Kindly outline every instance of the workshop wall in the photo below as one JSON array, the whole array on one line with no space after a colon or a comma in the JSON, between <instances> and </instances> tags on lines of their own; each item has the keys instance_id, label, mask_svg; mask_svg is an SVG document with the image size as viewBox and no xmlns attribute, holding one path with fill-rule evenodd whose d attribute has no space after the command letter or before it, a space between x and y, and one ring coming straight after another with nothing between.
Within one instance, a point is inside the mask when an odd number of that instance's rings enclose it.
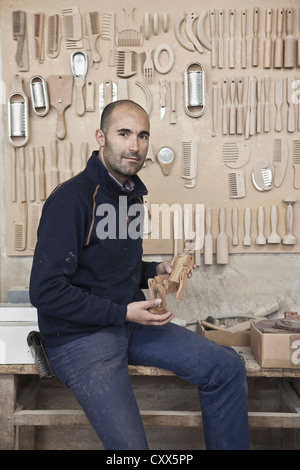
<instances>
[{"instance_id":1,"label":"workshop wall","mask_svg":"<svg viewBox=\"0 0 300 470\"><path fill-rule=\"evenodd\" d=\"M8 288L18 285L27 285L35 243L36 228L44 200L57 183L80 171L92 150L96 148L94 133L99 124L101 106L117 98L128 97L137 101L149 111L151 126L151 145L145 167L139 173L149 189L150 226L145 243L145 256L173 256L176 249L196 250L198 267L189 285L189 299L185 298L178 313L190 319L210 314L246 311L276 300L282 309L297 309L299 298L297 283L299 273L300 217L298 170L300 155L298 93L300 89L300 58L297 49L284 55L282 64L276 62L282 55L275 53L275 43L279 44L276 25L283 9L283 39L287 34L286 19L293 13L292 32L294 39L299 37L299 4L296 0L256 3L252 0L243 5L235 0L226 3L215 0L212 13L205 2L188 0L182 5L178 2L161 1L131 3L134 7L131 33L124 32L129 28L121 1L99 2L88 0L83 4L69 1L55 1L42 5L37 1L11 3L4 0L1 4L2 113L1 150L1 301L6 301ZM162 239L162 226L155 210L161 203L178 211L181 229L189 225L189 233L176 244L174 238L174 215L167 212L170 222L170 238ZM96 42L88 34L86 13L97 11L98 15L92 15L92 25L96 19L100 34ZM173 158L169 164L158 162L161 148L168 148ZM58 18L59 14L61 41L53 41L52 29ZM88 68L83 80L82 54L72 55L75 51L86 52ZM26 17L25 42L18 41L18 32ZM210 215L211 220L212 248L206 242ZM115 45L109 35L113 18L115 22ZM79 67L80 80L73 78L72 64ZM66 106L60 117L59 102L63 93ZM267 50L269 37L272 45L269 64ZM82 90L84 98L84 110L80 110ZM271 18L270 33L266 18ZM13 14L20 9L25 15ZM75 29L84 26L81 33ZM222 252L216 249L220 243Z\"/></svg>"}]
</instances>

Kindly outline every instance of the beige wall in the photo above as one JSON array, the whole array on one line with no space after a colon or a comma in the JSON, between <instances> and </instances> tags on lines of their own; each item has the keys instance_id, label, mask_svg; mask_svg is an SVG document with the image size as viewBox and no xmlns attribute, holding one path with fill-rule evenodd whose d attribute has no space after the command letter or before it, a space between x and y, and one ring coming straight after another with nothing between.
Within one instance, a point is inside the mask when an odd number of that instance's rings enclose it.
<instances>
[{"instance_id":1,"label":"beige wall","mask_svg":"<svg viewBox=\"0 0 300 470\"><path fill-rule=\"evenodd\" d=\"M208 315L228 314L248 311L275 301L279 303L281 312L287 309L297 310L300 303L300 255L296 253L255 253L251 254L243 253L236 253L230 256L228 265L224 266L213 265L207 266L202 265L194 272L193 277L188 286L181 304L177 306L171 298L170 305L176 312L178 316L192 320L196 318L204 318ZM8 289L17 286L28 286L32 258L28 256L6 256L6 234L5 221L6 215L5 202L4 150L7 145L3 124L0 130L0 225L1 229L0 238L1 255L0 260L0 276L1 302L6 302ZM178 12L183 6L180 2L154 1L151 4L151 11L163 12L179 3ZM233 6L240 8L239 2L233 1L228 3L228 7L223 2L215 0L213 7L217 8L229 8ZM273 8L274 13L279 6L288 7L281 2L265 2L262 11L269 6ZM27 9L26 3L17 0L14 4L14 9ZM252 0L241 6L248 8L249 15L256 3ZM113 1L109 3L111 9L120 9L120 2ZM190 1L185 2L186 11L193 8L196 2ZM231 72L227 69L225 74L238 76L239 70ZM295 8L299 6L296 0L289 3ZM37 11L41 11L41 2L36 2ZM1 109L2 125L3 118L4 104ZM248 75L255 73L252 69L248 69ZM136 7L141 11L141 1ZM265 137L261 136L260 145ZM294 72L300 74L299 68ZM2 62L2 71L5 66ZM62 2L65 7L67 2ZM295 235L300 238L300 233Z\"/></svg>"}]
</instances>

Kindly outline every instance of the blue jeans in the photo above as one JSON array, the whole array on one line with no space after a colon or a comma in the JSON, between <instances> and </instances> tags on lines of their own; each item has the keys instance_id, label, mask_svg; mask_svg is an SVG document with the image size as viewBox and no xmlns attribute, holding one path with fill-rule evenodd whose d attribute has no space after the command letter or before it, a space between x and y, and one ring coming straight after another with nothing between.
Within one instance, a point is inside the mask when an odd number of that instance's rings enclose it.
<instances>
[{"instance_id":1,"label":"blue jeans","mask_svg":"<svg viewBox=\"0 0 300 470\"><path fill-rule=\"evenodd\" d=\"M244 364L238 355L232 348L220 346L190 330L171 323L161 326L144 326L133 323L126 323L123 327L110 326L61 346L47 349L50 361L58 377L73 393L100 439L105 449L121 450L148 449L146 437L128 373L128 364L159 367L173 371L176 375L198 387L206 446L207 449L249 449L248 413L247 408L247 382Z\"/></svg>"}]
</instances>

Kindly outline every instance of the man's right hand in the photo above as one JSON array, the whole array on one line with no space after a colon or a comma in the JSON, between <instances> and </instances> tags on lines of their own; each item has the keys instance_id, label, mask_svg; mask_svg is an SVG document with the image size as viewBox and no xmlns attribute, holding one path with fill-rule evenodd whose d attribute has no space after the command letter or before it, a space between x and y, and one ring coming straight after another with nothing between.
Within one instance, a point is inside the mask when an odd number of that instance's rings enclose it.
<instances>
[{"instance_id":1,"label":"man's right hand","mask_svg":"<svg viewBox=\"0 0 300 470\"><path fill-rule=\"evenodd\" d=\"M162 314L156 314L149 311L150 308L157 307L161 303L161 299L151 299L153 300L148 300L129 303L127 307L126 321L131 322L135 322L144 325L154 325L158 326L167 323L173 319L174 315L169 311Z\"/></svg>"}]
</instances>

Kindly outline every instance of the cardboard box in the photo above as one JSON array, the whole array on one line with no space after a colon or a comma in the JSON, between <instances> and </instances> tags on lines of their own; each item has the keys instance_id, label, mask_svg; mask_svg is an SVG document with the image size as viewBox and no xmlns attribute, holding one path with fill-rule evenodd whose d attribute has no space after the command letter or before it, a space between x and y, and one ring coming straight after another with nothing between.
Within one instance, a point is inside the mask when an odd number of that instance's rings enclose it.
<instances>
[{"instance_id":1,"label":"cardboard box","mask_svg":"<svg viewBox=\"0 0 300 470\"><path fill-rule=\"evenodd\" d=\"M200 322L198 324L198 333L219 344L225 346L250 346L250 330L245 331L236 333L227 332L225 328L224 331L218 330L207 330L202 326Z\"/></svg>"},{"instance_id":2,"label":"cardboard box","mask_svg":"<svg viewBox=\"0 0 300 470\"><path fill-rule=\"evenodd\" d=\"M300 368L300 333L295 334L285 333L262 333L256 326L259 320L251 321L250 324L251 352L261 367L272 368Z\"/></svg>"}]
</instances>

